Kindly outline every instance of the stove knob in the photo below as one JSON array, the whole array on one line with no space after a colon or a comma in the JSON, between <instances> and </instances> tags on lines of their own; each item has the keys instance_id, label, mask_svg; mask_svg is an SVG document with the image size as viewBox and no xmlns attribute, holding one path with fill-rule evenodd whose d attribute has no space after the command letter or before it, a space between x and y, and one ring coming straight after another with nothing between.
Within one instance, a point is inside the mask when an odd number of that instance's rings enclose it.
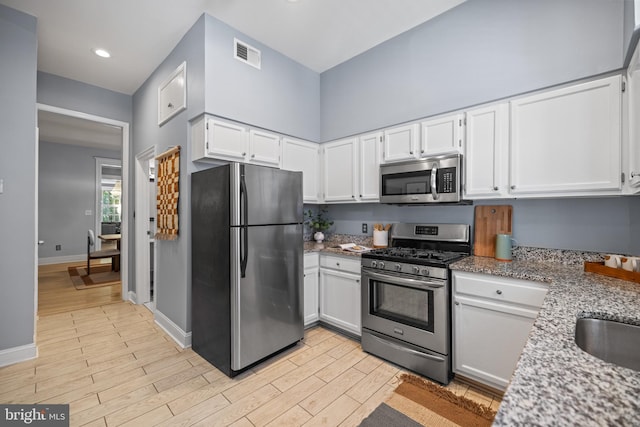
<instances>
[{"instance_id":1,"label":"stove knob","mask_svg":"<svg viewBox=\"0 0 640 427\"><path fill-rule=\"evenodd\" d=\"M379 262L378 266L380 269L384 269L385 263L381 261L382 262Z\"/></svg>"},{"instance_id":2,"label":"stove knob","mask_svg":"<svg viewBox=\"0 0 640 427\"><path fill-rule=\"evenodd\" d=\"M429 269L426 269L426 268L422 270L421 273L422 275L429 276L430 274L430 273Z\"/></svg>"},{"instance_id":3,"label":"stove knob","mask_svg":"<svg viewBox=\"0 0 640 427\"><path fill-rule=\"evenodd\" d=\"M395 264L395 267L396 271L401 271L402 267L401 264Z\"/></svg>"},{"instance_id":4,"label":"stove knob","mask_svg":"<svg viewBox=\"0 0 640 427\"><path fill-rule=\"evenodd\" d=\"M371 267L373 268L377 267L377 261L371 261Z\"/></svg>"},{"instance_id":5,"label":"stove knob","mask_svg":"<svg viewBox=\"0 0 640 427\"><path fill-rule=\"evenodd\" d=\"M415 274L419 274L420 268L416 266L413 267L413 271Z\"/></svg>"}]
</instances>

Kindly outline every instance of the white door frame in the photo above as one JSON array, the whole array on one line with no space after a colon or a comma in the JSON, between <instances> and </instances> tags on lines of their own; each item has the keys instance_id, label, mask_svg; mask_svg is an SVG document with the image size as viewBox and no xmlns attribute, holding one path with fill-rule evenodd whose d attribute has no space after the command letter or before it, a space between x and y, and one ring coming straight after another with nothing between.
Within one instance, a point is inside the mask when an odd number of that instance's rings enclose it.
<instances>
[{"instance_id":1,"label":"white door frame","mask_svg":"<svg viewBox=\"0 0 640 427\"><path fill-rule=\"evenodd\" d=\"M121 214L122 218L121 229L121 259L120 263L121 279L122 286L121 291L122 300L129 299L128 284L128 273L129 265L128 261L129 221L128 215L129 207L128 199L129 193L129 163L130 127L129 123L68 109L58 107L45 104L37 103L36 107L38 111L45 111L97 122L122 128L122 209ZM38 282L36 274L34 287L37 295L38 289ZM39 193L35 190L36 207ZM40 141L36 140L36 153L38 152L39 142ZM37 258L36 256L35 267L36 272L38 268ZM36 210L36 225L37 223L38 213Z\"/></svg>"},{"instance_id":2,"label":"white door frame","mask_svg":"<svg viewBox=\"0 0 640 427\"><path fill-rule=\"evenodd\" d=\"M102 166L108 165L120 167L122 172L122 160L99 157L95 157L96 168L95 173L95 189L96 187L95 196L95 226L94 228L96 236L102 234L101 229L102 197L101 199L102 187ZM102 243L100 239L95 239L95 250L100 250ZM121 196L121 201L123 200Z\"/></svg>"},{"instance_id":3,"label":"white door frame","mask_svg":"<svg viewBox=\"0 0 640 427\"><path fill-rule=\"evenodd\" d=\"M143 304L150 301L150 273L149 269L150 261L150 238L148 234L149 227L150 209L149 161L154 159L156 155L156 147L153 145L135 156L135 205L134 209L135 215L134 221L135 227L135 296L137 304ZM155 250L154 252L154 267L155 265Z\"/></svg>"}]
</instances>

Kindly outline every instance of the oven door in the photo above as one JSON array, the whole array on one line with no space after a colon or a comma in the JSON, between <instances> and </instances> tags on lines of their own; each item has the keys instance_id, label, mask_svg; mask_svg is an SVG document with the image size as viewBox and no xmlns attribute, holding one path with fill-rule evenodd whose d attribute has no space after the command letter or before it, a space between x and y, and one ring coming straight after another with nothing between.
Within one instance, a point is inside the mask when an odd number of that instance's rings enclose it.
<instances>
[{"instance_id":1,"label":"oven door","mask_svg":"<svg viewBox=\"0 0 640 427\"><path fill-rule=\"evenodd\" d=\"M411 278L404 275L387 272L381 273L363 267L361 276L362 280L362 327L445 355L449 354L450 340L449 335L450 331L448 309L448 285L446 280L423 278Z\"/></svg>"},{"instance_id":2,"label":"oven door","mask_svg":"<svg viewBox=\"0 0 640 427\"><path fill-rule=\"evenodd\" d=\"M380 202L401 204L420 203L460 202L461 190L461 155L455 155L441 156L432 158L395 164L381 165L380 170Z\"/></svg>"}]
</instances>

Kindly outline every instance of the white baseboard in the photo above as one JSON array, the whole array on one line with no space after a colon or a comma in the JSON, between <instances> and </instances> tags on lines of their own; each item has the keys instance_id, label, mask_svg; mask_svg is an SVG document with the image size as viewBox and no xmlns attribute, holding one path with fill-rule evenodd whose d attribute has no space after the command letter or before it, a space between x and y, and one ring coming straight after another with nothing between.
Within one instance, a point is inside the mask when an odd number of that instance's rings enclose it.
<instances>
[{"instance_id":1,"label":"white baseboard","mask_svg":"<svg viewBox=\"0 0 640 427\"><path fill-rule=\"evenodd\" d=\"M30 344L22 346L16 347L4 350L0 350L0 367L5 366L32 359L36 358L38 354L37 348L35 344Z\"/></svg>"},{"instance_id":2,"label":"white baseboard","mask_svg":"<svg viewBox=\"0 0 640 427\"><path fill-rule=\"evenodd\" d=\"M135 292L133 291L129 291L128 294L128 300L132 302L133 304L137 304L137 296Z\"/></svg>"},{"instance_id":3,"label":"white baseboard","mask_svg":"<svg viewBox=\"0 0 640 427\"><path fill-rule=\"evenodd\" d=\"M191 347L192 333L184 331L170 319L162 313L156 308L156 311L154 313L155 323L159 326L179 345L183 348L187 348Z\"/></svg>"},{"instance_id":4,"label":"white baseboard","mask_svg":"<svg viewBox=\"0 0 640 427\"><path fill-rule=\"evenodd\" d=\"M44 265L57 264L75 262L86 261L88 255L85 254L81 255L74 255L54 257L38 258L38 265Z\"/></svg>"}]
</instances>

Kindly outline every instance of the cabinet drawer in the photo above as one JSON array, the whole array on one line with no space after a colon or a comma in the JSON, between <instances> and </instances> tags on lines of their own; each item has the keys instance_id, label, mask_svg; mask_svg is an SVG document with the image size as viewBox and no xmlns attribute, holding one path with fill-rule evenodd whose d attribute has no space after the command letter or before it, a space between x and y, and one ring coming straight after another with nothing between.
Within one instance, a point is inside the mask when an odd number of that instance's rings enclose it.
<instances>
[{"instance_id":1,"label":"cabinet drawer","mask_svg":"<svg viewBox=\"0 0 640 427\"><path fill-rule=\"evenodd\" d=\"M323 268L328 268L345 272L347 272L359 275L361 271L361 260L358 258L350 258L337 256L321 255L320 258L320 266Z\"/></svg>"},{"instance_id":2,"label":"cabinet drawer","mask_svg":"<svg viewBox=\"0 0 640 427\"><path fill-rule=\"evenodd\" d=\"M318 254L314 252L312 253L308 253L304 254L304 259L303 264L305 269L318 267L319 263L318 256Z\"/></svg>"},{"instance_id":3,"label":"cabinet drawer","mask_svg":"<svg viewBox=\"0 0 640 427\"><path fill-rule=\"evenodd\" d=\"M507 279L489 275L460 272L454 272L454 293L457 295L462 294L480 297L501 302L519 304L539 308L541 307L548 288L546 284L517 279Z\"/></svg>"}]
</instances>

